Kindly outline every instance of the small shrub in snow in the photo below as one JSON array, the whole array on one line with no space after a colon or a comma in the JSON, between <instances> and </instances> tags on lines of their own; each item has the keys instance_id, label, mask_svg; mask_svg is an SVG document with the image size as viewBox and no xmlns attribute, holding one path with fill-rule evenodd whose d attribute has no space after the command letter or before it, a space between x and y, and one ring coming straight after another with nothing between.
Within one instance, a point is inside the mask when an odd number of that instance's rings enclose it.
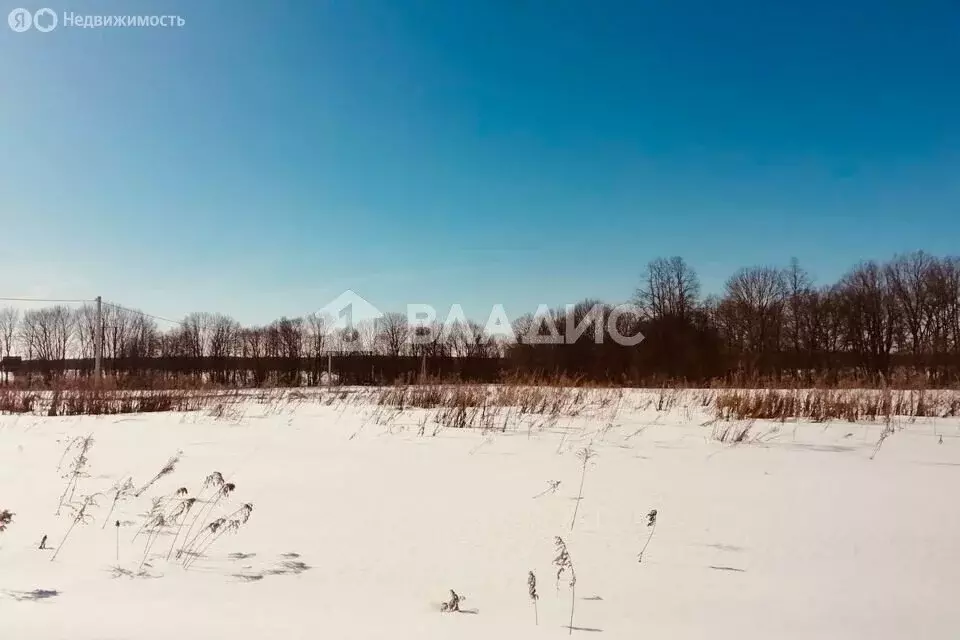
<instances>
[{"instance_id":1,"label":"small shrub in snow","mask_svg":"<svg viewBox=\"0 0 960 640\"><path fill-rule=\"evenodd\" d=\"M6 531L6 529L12 522L14 514L6 509L2 509L4 510L0 510L0 532Z\"/></svg>"},{"instance_id":2,"label":"small shrub in snow","mask_svg":"<svg viewBox=\"0 0 960 640\"><path fill-rule=\"evenodd\" d=\"M723 443L739 444L748 441L749 434L755 423L752 419L742 423L728 423L716 424L713 429L712 435L713 439Z\"/></svg>"},{"instance_id":3,"label":"small shrub in snow","mask_svg":"<svg viewBox=\"0 0 960 640\"><path fill-rule=\"evenodd\" d=\"M71 524L60 543L51 557L51 561L55 560L62 549L69 536L78 524L86 524L92 521L93 516L87 512L92 507L97 506L96 498L98 494L83 496L79 505L69 505L74 513Z\"/></svg>"},{"instance_id":4,"label":"small shrub in snow","mask_svg":"<svg viewBox=\"0 0 960 640\"><path fill-rule=\"evenodd\" d=\"M229 515L216 519L209 524L200 532L192 543L185 549L186 557L183 563L184 568L189 568L197 558L203 556L210 547L221 537L227 533L234 533L239 530L241 526L247 523L253 511L252 503L246 503Z\"/></svg>"},{"instance_id":5,"label":"small shrub in snow","mask_svg":"<svg viewBox=\"0 0 960 640\"><path fill-rule=\"evenodd\" d=\"M70 453L75 451L76 455L72 460L68 471L62 477L67 483L58 503L56 513L59 517L63 505L72 503L80 479L89 477L87 471L89 464L88 454L94 443L92 435L84 437L78 437L70 440L62 455L61 460L58 466L58 472L61 468L64 460Z\"/></svg>"},{"instance_id":6,"label":"small shrub in snow","mask_svg":"<svg viewBox=\"0 0 960 640\"><path fill-rule=\"evenodd\" d=\"M163 513L158 513L152 516L144 526L147 533L147 538L138 571L142 570L152 547L157 538L165 527L167 523Z\"/></svg>"},{"instance_id":7,"label":"small shrub in snow","mask_svg":"<svg viewBox=\"0 0 960 640\"><path fill-rule=\"evenodd\" d=\"M569 626L569 634L572 635L575 603L575 594L576 576L573 563L565 543L560 536L555 538L555 546L557 554L553 563L558 569L556 576L557 582L557 590L564 575L568 575L568 585L571 591L571 608Z\"/></svg>"},{"instance_id":8,"label":"small shrub in snow","mask_svg":"<svg viewBox=\"0 0 960 640\"><path fill-rule=\"evenodd\" d=\"M177 541L189 514L198 500L192 497L187 497L186 489L182 489L183 493L180 496L180 500L175 509L170 515L171 522L177 525L177 530L171 543L169 553L168 551L167 560L171 558Z\"/></svg>"},{"instance_id":9,"label":"small shrub in snow","mask_svg":"<svg viewBox=\"0 0 960 640\"><path fill-rule=\"evenodd\" d=\"M884 441L896 432L891 418L888 418L883 430L869 459L873 460L879 451Z\"/></svg>"},{"instance_id":10,"label":"small shrub in snow","mask_svg":"<svg viewBox=\"0 0 960 640\"><path fill-rule=\"evenodd\" d=\"M139 497L144 493L158 481L162 478L172 473L175 469L176 464L179 462L182 451L178 451L176 455L170 457L166 463L154 477L142 487L134 493L134 497Z\"/></svg>"},{"instance_id":11,"label":"small shrub in snow","mask_svg":"<svg viewBox=\"0 0 960 640\"><path fill-rule=\"evenodd\" d=\"M205 505L198 510L184 533L184 541L189 541L194 540L190 536L196 524L200 522L202 527L204 521L200 518L205 518L208 513L213 509L223 496L225 491L229 494L233 489L233 484L225 489L227 484L220 471L214 471L205 478L197 500ZM184 549L180 549L176 554L178 558L183 554ZM179 537L179 530L176 537ZM175 537L174 544L177 542ZM214 495L215 499L211 500Z\"/></svg>"},{"instance_id":12,"label":"small shrub in snow","mask_svg":"<svg viewBox=\"0 0 960 640\"><path fill-rule=\"evenodd\" d=\"M535 625L538 625L538 619L537 602L539 598L536 588L536 577L533 571L529 571L527 583L528 587L528 595L532 602L535 613Z\"/></svg>"},{"instance_id":13,"label":"small shrub in snow","mask_svg":"<svg viewBox=\"0 0 960 640\"><path fill-rule=\"evenodd\" d=\"M460 612L460 603L466 598L456 593L453 589L450 589L450 598L448 601L441 604L441 612Z\"/></svg>"},{"instance_id":14,"label":"small shrub in snow","mask_svg":"<svg viewBox=\"0 0 960 640\"><path fill-rule=\"evenodd\" d=\"M101 529L104 529L110 518L118 502L132 496L135 488L132 477L128 477L124 482L118 482L111 489L111 493L115 494L109 511L105 518Z\"/></svg>"},{"instance_id":15,"label":"small shrub in snow","mask_svg":"<svg viewBox=\"0 0 960 640\"><path fill-rule=\"evenodd\" d=\"M582 470L581 479L578 495L572 520L571 521L571 532L573 529L575 524L580 502L582 501L583 488L585 479L585 474L588 463L596 454L588 446L579 450L577 454L578 459L581 461Z\"/></svg>"},{"instance_id":16,"label":"small shrub in snow","mask_svg":"<svg viewBox=\"0 0 960 640\"><path fill-rule=\"evenodd\" d=\"M655 531L657 522L657 517L658 513L656 509L652 509L647 515L647 526L650 530L648 537L643 547L638 555L638 563L642 563L642 559L643 555L651 541Z\"/></svg>"},{"instance_id":17,"label":"small shrub in snow","mask_svg":"<svg viewBox=\"0 0 960 640\"><path fill-rule=\"evenodd\" d=\"M207 504L199 510L189 526L184 538L187 544L177 553L178 557L184 553L195 551L195 547L198 540L212 523L207 520L216 507L224 498L228 498L235 490L236 485L232 483L227 483L219 472L214 472L205 479L204 490L210 489L214 491L215 498L207 500ZM190 533L197 522L201 523L201 529L191 538Z\"/></svg>"},{"instance_id":18,"label":"small shrub in snow","mask_svg":"<svg viewBox=\"0 0 960 640\"><path fill-rule=\"evenodd\" d=\"M553 494L557 491L562 481L556 480L548 480L548 488L538 494L534 496L534 499L538 498L549 493Z\"/></svg>"},{"instance_id":19,"label":"small shrub in snow","mask_svg":"<svg viewBox=\"0 0 960 640\"><path fill-rule=\"evenodd\" d=\"M196 501L194 498L188 497L188 491L185 487L181 487L170 497L155 501L147 520L137 535L146 530L147 538L142 559L140 565L140 570L144 566L152 548L161 534L165 531L175 526L182 526L184 520ZM174 539L170 552L171 553L176 540Z\"/></svg>"}]
</instances>

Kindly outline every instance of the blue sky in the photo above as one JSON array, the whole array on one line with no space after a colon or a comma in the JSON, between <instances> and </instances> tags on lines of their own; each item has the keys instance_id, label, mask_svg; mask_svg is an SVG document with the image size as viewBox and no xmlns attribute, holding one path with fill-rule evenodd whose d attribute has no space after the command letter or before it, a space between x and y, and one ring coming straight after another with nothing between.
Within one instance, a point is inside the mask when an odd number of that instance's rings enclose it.
<instances>
[{"instance_id":1,"label":"blue sky","mask_svg":"<svg viewBox=\"0 0 960 640\"><path fill-rule=\"evenodd\" d=\"M50 33L15 33L0 22L0 235L0 296L103 297L167 317L195 310L224 311L247 323L311 312L350 287L382 308L402 309L406 303L462 304L470 315L484 317L491 304L503 303L511 315L590 296L616 302L629 298L647 261L660 255L684 255L712 292L739 266L786 263L794 255L821 280L830 280L857 261L921 248L936 254L960 253L960 11L955 2L801 2L679 0L622 2L322 0L291 2L4 0L3 14L18 6L88 14L179 14L187 21L183 28L58 29Z\"/></svg>"}]
</instances>

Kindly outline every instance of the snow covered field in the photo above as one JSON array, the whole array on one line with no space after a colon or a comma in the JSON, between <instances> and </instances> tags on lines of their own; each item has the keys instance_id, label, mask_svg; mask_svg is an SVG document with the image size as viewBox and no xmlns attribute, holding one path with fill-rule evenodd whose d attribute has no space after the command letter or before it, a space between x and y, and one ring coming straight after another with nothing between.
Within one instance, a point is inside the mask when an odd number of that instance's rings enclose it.
<instances>
[{"instance_id":1,"label":"snow covered field","mask_svg":"<svg viewBox=\"0 0 960 640\"><path fill-rule=\"evenodd\" d=\"M72 639L447 638L470 639L568 637L571 593L565 580L557 588L554 537L563 536L576 570L574 636L610 638L871 638L956 638L960 632L960 505L952 493L960 481L960 419L904 419L876 452L884 424L757 422L743 443L718 442L712 412L689 400L658 412L643 392L626 392L617 405L560 418L503 414L506 430L437 429L428 410L394 411L361 403L245 403L226 412L67 417L0 416L0 507L15 512L14 521L0 537L0 637L14 639ZM235 533L225 533L185 570L171 553L177 524L137 535L155 498L185 499L171 496L181 487L197 498L205 477L217 470L237 488L215 506L199 501L187 519L206 508L214 519L251 502L253 514ZM75 451L60 461L70 439L90 434L94 440L72 501L101 491L90 522L76 525L56 558L37 547L45 534L54 549L71 526L70 508L55 516ZM122 499L107 521L115 485L131 475L137 489L148 483L179 450L181 460L138 498ZM583 470L577 453L588 447L595 455L587 465L577 517L570 530ZM463 596L462 613L439 613L451 588ZM658 509L656 530L640 564L636 556L648 538L647 513ZM526 582L531 569L538 578L537 625ZM153 551L140 568L148 539Z\"/></svg>"}]
</instances>

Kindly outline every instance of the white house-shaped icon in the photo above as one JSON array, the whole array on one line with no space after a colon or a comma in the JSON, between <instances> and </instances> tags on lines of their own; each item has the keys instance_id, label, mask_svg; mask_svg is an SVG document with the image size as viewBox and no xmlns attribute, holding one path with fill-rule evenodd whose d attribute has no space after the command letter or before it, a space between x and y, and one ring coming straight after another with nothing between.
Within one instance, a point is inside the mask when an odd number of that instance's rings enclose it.
<instances>
[{"instance_id":1,"label":"white house-shaped icon","mask_svg":"<svg viewBox=\"0 0 960 640\"><path fill-rule=\"evenodd\" d=\"M372 322L382 318L384 314L372 304L352 290L347 290L322 308L318 312L325 320L325 326L327 334L339 331L353 329L359 322Z\"/></svg>"}]
</instances>

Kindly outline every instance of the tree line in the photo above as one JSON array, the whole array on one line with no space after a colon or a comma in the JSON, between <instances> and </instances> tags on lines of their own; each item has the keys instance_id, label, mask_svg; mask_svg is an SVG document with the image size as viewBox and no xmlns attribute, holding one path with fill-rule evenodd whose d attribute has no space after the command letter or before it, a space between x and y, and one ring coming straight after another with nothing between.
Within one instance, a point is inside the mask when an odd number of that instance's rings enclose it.
<instances>
[{"instance_id":1,"label":"tree line","mask_svg":"<svg viewBox=\"0 0 960 640\"><path fill-rule=\"evenodd\" d=\"M657 259L649 264L636 296L647 318L648 338L656 368L671 375L704 374L708 377L763 377L811 382L854 378L881 383L896 374L921 376L933 384L953 383L960 373L960 257L937 257L921 252L898 255L886 262L864 261L849 269L837 282L818 285L795 258L785 267L759 266L740 269L726 281L722 294L702 297L696 274L682 258Z\"/></svg>"},{"instance_id":2,"label":"tree line","mask_svg":"<svg viewBox=\"0 0 960 640\"><path fill-rule=\"evenodd\" d=\"M853 266L836 282L819 285L795 259L784 266L754 266L740 269L728 278L721 292L704 296L696 271L681 257L656 258L646 266L633 297L636 313L617 314L617 307L588 299L576 305L523 316L512 323L513 336L489 335L481 324L473 321L412 326L404 313L390 313L347 330L329 331L330 319L317 314L277 320L262 326L245 327L229 316L216 313L191 313L173 326L162 330L153 317L138 311L104 303L102 314L103 357L142 370L161 360L187 362L194 372L213 367L223 376L225 360L236 368L267 361L287 370L284 380L299 384L303 361L319 362L328 356L401 360L409 365L380 368L394 376L417 369L417 359L497 360L495 367L505 374L577 377L590 380L637 384L678 381L699 385L715 379L814 383L856 379L878 383L897 375L921 376L931 385L954 383L960 376L960 259L913 252L882 262L867 261ZM0 309L0 351L49 364L93 357L97 320L93 306L74 308L60 305L21 312L11 307ZM627 347L611 337L611 326L623 337L644 333L644 341ZM470 377L470 367L439 368ZM494 364L477 368L487 379Z\"/></svg>"}]
</instances>

